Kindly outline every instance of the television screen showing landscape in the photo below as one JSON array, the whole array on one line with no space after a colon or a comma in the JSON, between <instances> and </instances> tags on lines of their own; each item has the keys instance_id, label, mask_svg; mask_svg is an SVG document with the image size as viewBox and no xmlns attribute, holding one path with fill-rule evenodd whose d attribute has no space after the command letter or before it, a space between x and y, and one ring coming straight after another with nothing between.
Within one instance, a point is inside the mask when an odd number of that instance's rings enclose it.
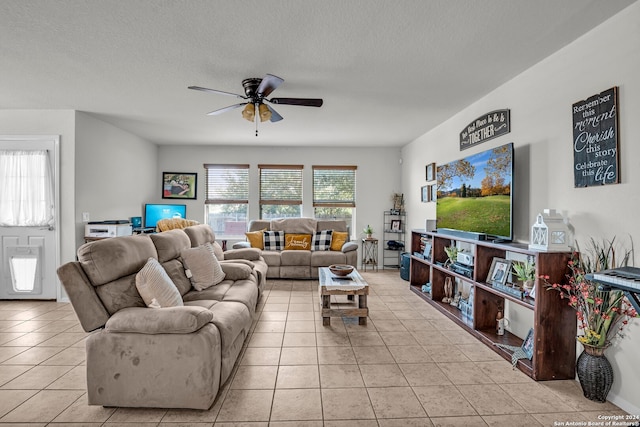
<instances>
[{"instance_id":1,"label":"television screen showing landscape","mask_svg":"<svg viewBox=\"0 0 640 427\"><path fill-rule=\"evenodd\" d=\"M512 235L511 215L513 160L513 142L437 167L437 229L450 229L481 233L497 237L511 239Z\"/></svg>"}]
</instances>

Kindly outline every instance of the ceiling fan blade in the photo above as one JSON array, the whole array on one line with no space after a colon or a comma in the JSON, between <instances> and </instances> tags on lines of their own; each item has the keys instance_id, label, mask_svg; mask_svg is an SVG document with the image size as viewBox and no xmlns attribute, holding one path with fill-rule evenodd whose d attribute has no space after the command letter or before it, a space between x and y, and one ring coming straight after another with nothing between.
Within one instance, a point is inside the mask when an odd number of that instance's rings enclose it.
<instances>
[{"instance_id":1,"label":"ceiling fan blade","mask_svg":"<svg viewBox=\"0 0 640 427\"><path fill-rule=\"evenodd\" d=\"M208 113L206 114L209 115L218 115L223 113L229 111L236 109L245 105L249 103L247 102L243 103L241 103L225 107L221 109L215 110Z\"/></svg>"},{"instance_id":2,"label":"ceiling fan blade","mask_svg":"<svg viewBox=\"0 0 640 427\"><path fill-rule=\"evenodd\" d=\"M232 96L243 99L248 99L248 98L242 95L223 91L212 89L196 86L189 86L188 89L197 90L201 91L208 92L225 95Z\"/></svg>"},{"instance_id":3,"label":"ceiling fan blade","mask_svg":"<svg viewBox=\"0 0 640 427\"><path fill-rule=\"evenodd\" d=\"M300 106L321 107L323 104L323 99L296 98L273 98L268 101L274 104L296 105Z\"/></svg>"},{"instance_id":4,"label":"ceiling fan blade","mask_svg":"<svg viewBox=\"0 0 640 427\"><path fill-rule=\"evenodd\" d=\"M270 95L274 90L282 84L284 80L281 78L270 74L266 74L258 87L257 92L258 96L266 97Z\"/></svg>"},{"instance_id":5,"label":"ceiling fan blade","mask_svg":"<svg viewBox=\"0 0 640 427\"><path fill-rule=\"evenodd\" d=\"M273 122L277 122L283 120L283 117L278 113L270 106L266 104L265 104L271 113L271 116L270 121Z\"/></svg>"}]
</instances>

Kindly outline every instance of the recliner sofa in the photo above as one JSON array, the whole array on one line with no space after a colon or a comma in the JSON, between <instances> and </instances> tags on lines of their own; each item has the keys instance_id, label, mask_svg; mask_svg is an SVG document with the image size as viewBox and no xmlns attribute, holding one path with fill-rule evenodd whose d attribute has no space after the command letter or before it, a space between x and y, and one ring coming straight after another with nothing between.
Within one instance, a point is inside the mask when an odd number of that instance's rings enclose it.
<instances>
[{"instance_id":1,"label":"recliner sofa","mask_svg":"<svg viewBox=\"0 0 640 427\"><path fill-rule=\"evenodd\" d=\"M287 241L287 236L302 236L307 235L313 237L317 233L330 230L334 232L333 241L330 249L322 250L316 250L312 247L306 248L300 245L292 245L290 250L286 246L279 249L271 247L261 247L263 258L268 266L267 278L277 278L310 279L319 277L318 267L327 267L333 264L345 264L357 267L358 244L349 240L349 231L345 220L325 220L310 218L286 218L284 219L262 220L254 220L249 223L248 234L266 231L280 231L284 233L284 240ZM233 248L251 248L250 241L234 243ZM341 233L343 240L336 242L336 232Z\"/></svg>"},{"instance_id":2,"label":"recliner sofa","mask_svg":"<svg viewBox=\"0 0 640 427\"><path fill-rule=\"evenodd\" d=\"M250 329L258 300L264 287L267 267L258 250L244 249L222 252L209 225L197 225L155 234L118 237L88 243L78 249L78 260L59 266L58 274L84 330L94 332L86 340L87 403L106 406L209 409L222 385L228 379ZM176 287L183 305L163 308L148 308L136 285L136 276L148 263L157 260ZM182 256L187 249L205 247L206 242L211 245L225 277L220 283L200 291L193 288ZM212 255L208 260L215 263Z\"/></svg>"}]
</instances>

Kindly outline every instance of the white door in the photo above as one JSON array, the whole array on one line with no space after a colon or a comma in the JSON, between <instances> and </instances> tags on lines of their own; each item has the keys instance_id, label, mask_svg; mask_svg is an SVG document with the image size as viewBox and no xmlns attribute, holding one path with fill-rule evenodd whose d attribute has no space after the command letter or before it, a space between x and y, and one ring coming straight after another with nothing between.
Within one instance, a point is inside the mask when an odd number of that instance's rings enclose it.
<instances>
[{"instance_id":1,"label":"white door","mask_svg":"<svg viewBox=\"0 0 640 427\"><path fill-rule=\"evenodd\" d=\"M56 271L59 257L58 250L59 246L57 209L59 136L0 136L0 299L56 299L58 295L58 282ZM22 186L31 186L26 190L18 191ZM8 214L8 205L13 209Z\"/></svg>"}]
</instances>

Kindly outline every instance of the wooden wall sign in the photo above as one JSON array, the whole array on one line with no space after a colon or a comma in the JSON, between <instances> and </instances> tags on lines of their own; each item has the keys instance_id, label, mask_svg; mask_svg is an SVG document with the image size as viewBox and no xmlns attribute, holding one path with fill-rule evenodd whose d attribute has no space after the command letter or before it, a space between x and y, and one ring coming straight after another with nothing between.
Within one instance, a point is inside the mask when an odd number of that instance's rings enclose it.
<instances>
[{"instance_id":1,"label":"wooden wall sign","mask_svg":"<svg viewBox=\"0 0 640 427\"><path fill-rule=\"evenodd\" d=\"M463 150L497 137L504 135L510 132L510 109L503 109L490 112L478 118L465 127L460 134L460 150Z\"/></svg>"},{"instance_id":2,"label":"wooden wall sign","mask_svg":"<svg viewBox=\"0 0 640 427\"><path fill-rule=\"evenodd\" d=\"M574 179L575 187L584 187L609 184L616 184L620 182L619 173L618 113L617 86L573 104L572 109L573 125Z\"/></svg>"}]
</instances>

